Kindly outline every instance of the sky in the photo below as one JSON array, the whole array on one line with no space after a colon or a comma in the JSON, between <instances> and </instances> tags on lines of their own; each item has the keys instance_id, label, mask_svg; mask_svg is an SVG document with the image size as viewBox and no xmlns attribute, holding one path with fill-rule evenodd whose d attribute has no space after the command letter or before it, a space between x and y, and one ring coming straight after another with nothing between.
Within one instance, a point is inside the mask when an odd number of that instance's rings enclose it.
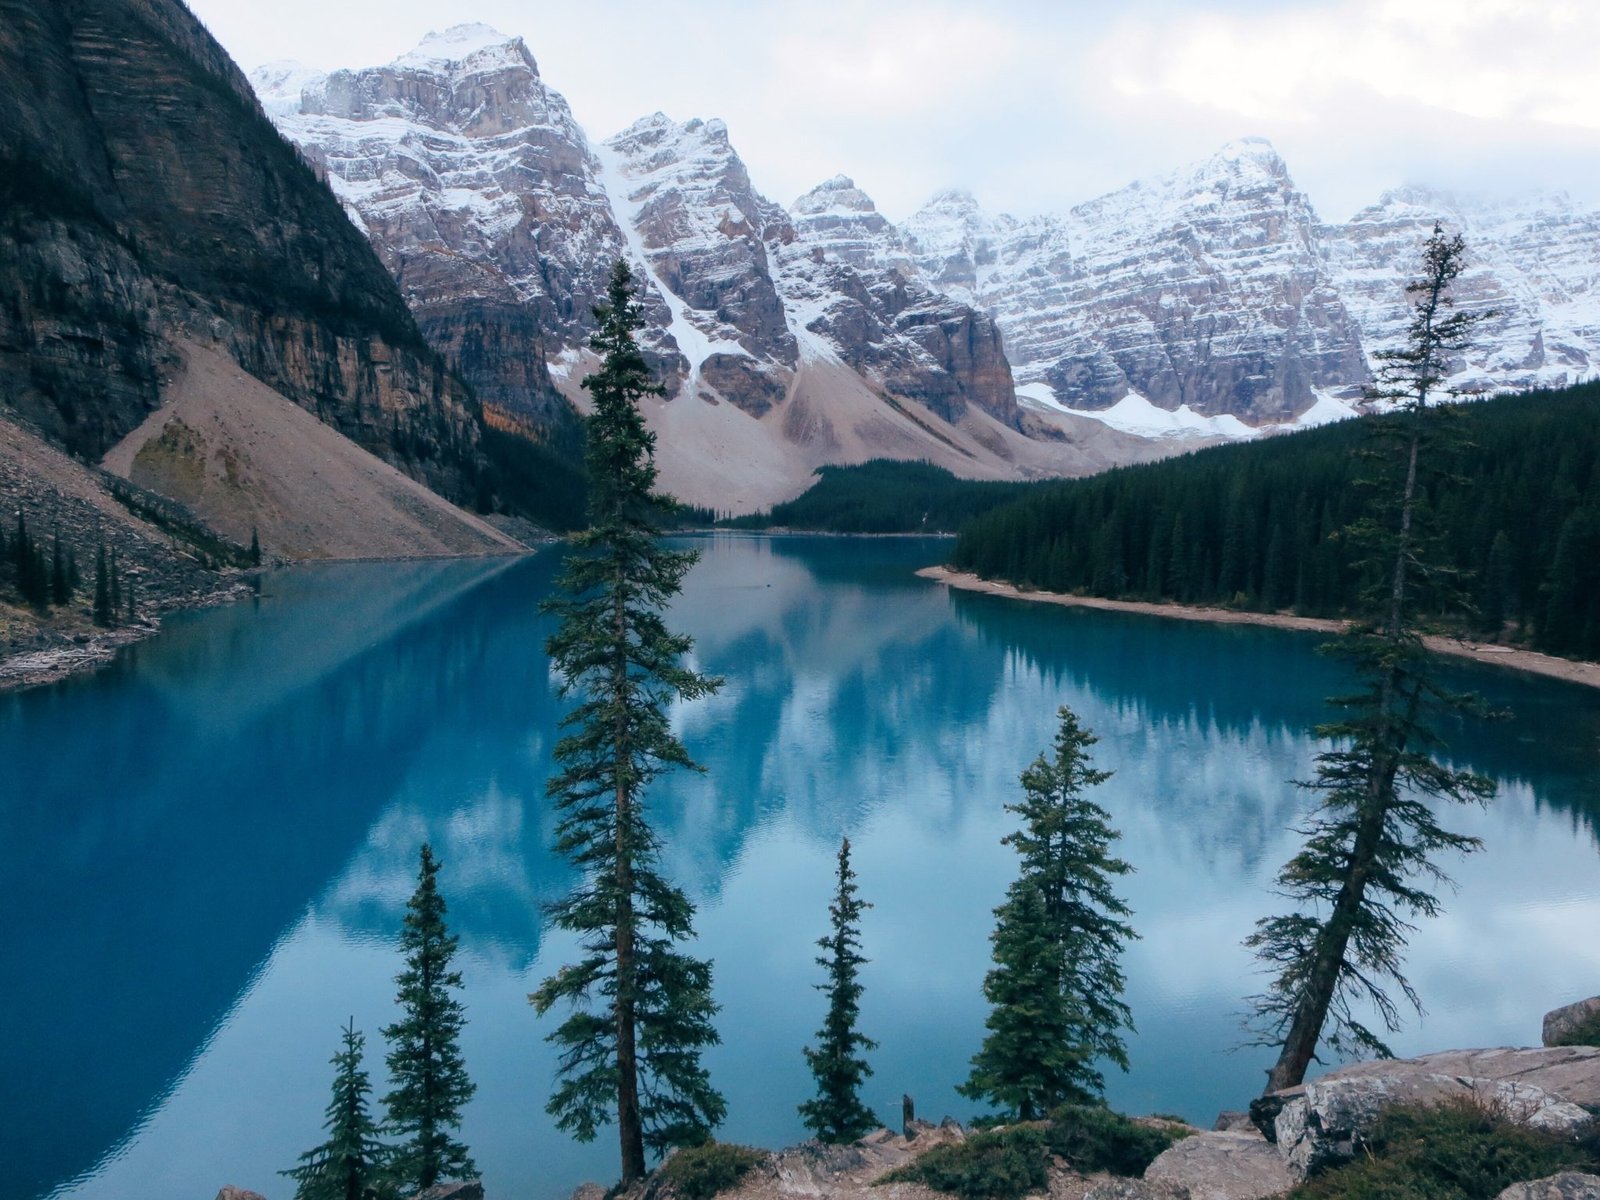
<instances>
[{"instance_id":1,"label":"sky","mask_svg":"<svg viewBox=\"0 0 1600 1200\"><path fill-rule=\"evenodd\" d=\"M784 204L835 174L846 173L895 221L907 217L942 187L966 187L986 209L1023 216L1057 210L1205 158L1231 139L1256 135L1271 140L1323 219L1342 221L1395 185L1416 184L1494 195L1563 190L1585 207L1600 208L1600 90L1592 66L1600 41L1600 4L1592 0L973 0L803 0L651 0L187 0L244 69L290 58L324 69L381 65L409 49L431 30L476 20L525 39L547 84L563 93L592 141L604 138L657 109L676 119L721 117L758 190Z\"/></svg>"}]
</instances>

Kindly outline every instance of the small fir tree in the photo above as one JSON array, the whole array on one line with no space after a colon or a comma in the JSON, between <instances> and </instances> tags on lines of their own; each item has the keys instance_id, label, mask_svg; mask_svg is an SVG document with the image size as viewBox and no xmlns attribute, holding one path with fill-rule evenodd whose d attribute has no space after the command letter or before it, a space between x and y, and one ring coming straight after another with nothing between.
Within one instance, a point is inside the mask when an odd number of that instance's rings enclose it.
<instances>
[{"instance_id":1,"label":"small fir tree","mask_svg":"<svg viewBox=\"0 0 1600 1200\"><path fill-rule=\"evenodd\" d=\"M109 605L110 619L108 624L116 624L123 611L122 585L115 547L110 550L108 571L109 579Z\"/></svg>"},{"instance_id":2,"label":"small fir tree","mask_svg":"<svg viewBox=\"0 0 1600 1200\"><path fill-rule=\"evenodd\" d=\"M67 604L71 597L67 562L59 532L53 536L51 563L51 603L58 607Z\"/></svg>"},{"instance_id":3,"label":"small fir tree","mask_svg":"<svg viewBox=\"0 0 1600 1200\"><path fill-rule=\"evenodd\" d=\"M642 397L662 394L633 338L643 321L627 264L616 263L591 344L603 361L583 382L595 401L587 426L590 526L575 537L555 598L544 607L561 621L546 647L566 695L581 698L562 723L567 732L553 750L561 771L546 786L560 815L556 847L584 873L577 890L550 908L554 924L582 936L582 958L543 982L530 999L541 1016L562 1001L573 1009L548 1039L560 1049L559 1081L547 1107L559 1127L586 1142L613 1119L618 1129L622 1186L631 1185L646 1173L645 1151L703 1143L726 1110L699 1057L716 1041L710 964L677 948L693 936L693 904L658 870L658 840L642 808L647 784L674 766L698 769L669 726L667 705L712 694L722 682L682 665L692 640L668 630L661 613L697 556L660 545L659 515L670 502L655 494L654 439L636 405Z\"/></svg>"},{"instance_id":4,"label":"small fir tree","mask_svg":"<svg viewBox=\"0 0 1600 1200\"><path fill-rule=\"evenodd\" d=\"M459 941L445 925L446 905L436 883L439 866L426 842L421 848L418 886L408 902L401 942L407 965L395 978L402 1018L381 1031L389 1045L386 1061L394 1087L385 1095L385 1130L403 1139L394 1149L392 1169L395 1182L417 1192L442 1181L473 1178L477 1172L465 1146L452 1135L460 1127L460 1110L476 1090L466 1071L457 1040L464 1025L464 1007L450 992L463 986L460 973L450 967Z\"/></svg>"},{"instance_id":5,"label":"small fir tree","mask_svg":"<svg viewBox=\"0 0 1600 1200\"><path fill-rule=\"evenodd\" d=\"M984 1042L974 1058L968 1080L957 1088L963 1095L991 1103L1022 1121L1038 1119L1061 1103L1085 1104L1099 1100L1099 1084L1092 1089L1080 1083L1086 1069L1092 1070L1093 1053L1080 1039L1081 1032L1060 985L1066 963L1047 914L1043 896L1035 881L1024 879L1012 884L1006 900L995 910L996 926L991 936L993 967L984 978L983 993L990 1006Z\"/></svg>"},{"instance_id":6,"label":"small fir tree","mask_svg":"<svg viewBox=\"0 0 1600 1200\"><path fill-rule=\"evenodd\" d=\"M1121 998L1126 983L1119 962L1122 946L1136 935L1126 921L1131 910L1112 890L1111 879L1133 869L1109 850L1120 834L1111 827L1109 813L1084 795L1084 789L1106 782L1111 773L1092 768L1087 751L1097 740L1066 706L1061 707L1053 759L1042 755L1022 773L1023 801L1006 808L1022 818L1022 828L1004 839L1020 854L1020 874L997 913L992 969L984 985L992 1006L988 1035L962 1093L974 1098L986 1098L1026 1120L1060 1104L1099 1101L1105 1084L1097 1063L1104 1060L1126 1071L1129 1064L1122 1033L1133 1029L1130 1010ZM1041 972L1049 969L1055 978L1053 1000L1039 992ZM1028 1028L1039 1030L1030 1041Z\"/></svg>"},{"instance_id":7,"label":"small fir tree","mask_svg":"<svg viewBox=\"0 0 1600 1200\"><path fill-rule=\"evenodd\" d=\"M379 1195L385 1152L368 1109L370 1082L362 1064L365 1039L362 1033L354 1029L353 1020L342 1032L343 1048L330 1059L335 1068L332 1098L328 1106L324 1127L329 1136L325 1142L300 1156L300 1165L280 1173L297 1181L295 1200L371 1200Z\"/></svg>"},{"instance_id":8,"label":"small fir tree","mask_svg":"<svg viewBox=\"0 0 1600 1200\"><path fill-rule=\"evenodd\" d=\"M262 560L262 552L257 529L253 526L250 544L248 552L251 565L260 567Z\"/></svg>"},{"instance_id":9,"label":"small fir tree","mask_svg":"<svg viewBox=\"0 0 1600 1200\"><path fill-rule=\"evenodd\" d=\"M816 943L825 952L815 960L826 972L827 982L814 986L828 995L829 1009L824 1023L817 1033L818 1048L804 1047L804 1055L817 1084L817 1097L798 1106L803 1124L825 1143L850 1144L879 1126L878 1118L860 1099L861 1084L873 1072L862 1055L878 1045L856 1029L863 986L858 981L858 969L868 961L860 953L859 923L862 912L872 905L859 899L850 860L850 842L844 837L837 856L836 890L829 910L833 931Z\"/></svg>"}]
</instances>

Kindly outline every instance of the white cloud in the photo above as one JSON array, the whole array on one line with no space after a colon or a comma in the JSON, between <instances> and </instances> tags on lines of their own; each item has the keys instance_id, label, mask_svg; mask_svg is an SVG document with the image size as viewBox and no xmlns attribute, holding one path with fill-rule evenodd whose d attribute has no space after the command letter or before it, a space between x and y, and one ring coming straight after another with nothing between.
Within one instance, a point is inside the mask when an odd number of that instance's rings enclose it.
<instances>
[{"instance_id":1,"label":"white cloud","mask_svg":"<svg viewBox=\"0 0 1600 1200\"><path fill-rule=\"evenodd\" d=\"M294 57L324 68L382 63L410 48L430 29L478 19L525 38L549 83L566 94L580 123L597 140L658 109L678 119L722 117L759 190L785 204L836 172L851 174L891 218L904 218L940 187L965 186L992 208L1022 215L1066 207L1150 174L1180 168L1238 136L1265 135L1282 151L1297 181L1325 216L1340 219L1400 182L1431 182L1455 188L1559 187L1600 203L1600 91L1591 84L1587 58L1600 42L1600 4L1509 0L1128 0L1120 6L1014 0L987 3L815 0L803 7L758 0L588 0L582 5L529 4L527 0L345 0L331 7L323 0L189 0L243 66Z\"/></svg>"}]
</instances>

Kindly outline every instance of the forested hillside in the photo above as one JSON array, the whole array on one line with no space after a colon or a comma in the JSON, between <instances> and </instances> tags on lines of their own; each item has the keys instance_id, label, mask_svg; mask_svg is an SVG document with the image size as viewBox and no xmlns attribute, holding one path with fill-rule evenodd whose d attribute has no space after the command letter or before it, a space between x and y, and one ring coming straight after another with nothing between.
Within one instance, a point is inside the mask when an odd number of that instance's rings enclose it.
<instances>
[{"instance_id":1,"label":"forested hillside","mask_svg":"<svg viewBox=\"0 0 1600 1200\"><path fill-rule=\"evenodd\" d=\"M1372 489L1358 485L1367 470L1360 451L1388 418L1370 417L1289 437L1204 450L1183 457L1038 489L1016 502L978 517L962 528L951 561L955 568L1046 590L1336 616L1352 612L1362 579L1343 531L1373 504ZM1544 651L1582 658L1600 658L1600 382L1482 402L1448 413L1452 446L1434 457L1456 477L1429 480L1429 501L1446 554L1475 605L1473 634L1527 641Z\"/></svg>"},{"instance_id":2,"label":"forested hillside","mask_svg":"<svg viewBox=\"0 0 1600 1200\"><path fill-rule=\"evenodd\" d=\"M722 524L734 528L761 529L773 527L846 533L922 533L953 532L972 517L1026 495L1032 485L1020 483L964 480L930 463L878 459L854 466L824 466L818 470L819 481L794 500L776 505L768 512L729 519Z\"/></svg>"}]
</instances>

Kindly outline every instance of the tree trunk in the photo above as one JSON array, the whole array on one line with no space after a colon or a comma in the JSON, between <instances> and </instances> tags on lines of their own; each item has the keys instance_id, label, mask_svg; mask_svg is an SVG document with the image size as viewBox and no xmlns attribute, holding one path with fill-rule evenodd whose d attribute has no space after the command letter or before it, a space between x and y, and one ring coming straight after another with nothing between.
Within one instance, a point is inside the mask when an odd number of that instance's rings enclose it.
<instances>
[{"instance_id":1,"label":"tree trunk","mask_svg":"<svg viewBox=\"0 0 1600 1200\"><path fill-rule=\"evenodd\" d=\"M615 812L615 885L618 893L614 944L616 960L616 1041L618 1080L617 1110L621 1166L621 1185L626 1186L644 1178L646 1167L639 1100L636 1036L635 953L635 920L632 902L632 845L627 831L631 821L631 795L624 768L628 750L626 705L619 703L614 728ZM617 654L613 669L613 695L621 697L627 689L626 623L625 595L620 585L616 585L614 620Z\"/></svg>"}]
</instances>

